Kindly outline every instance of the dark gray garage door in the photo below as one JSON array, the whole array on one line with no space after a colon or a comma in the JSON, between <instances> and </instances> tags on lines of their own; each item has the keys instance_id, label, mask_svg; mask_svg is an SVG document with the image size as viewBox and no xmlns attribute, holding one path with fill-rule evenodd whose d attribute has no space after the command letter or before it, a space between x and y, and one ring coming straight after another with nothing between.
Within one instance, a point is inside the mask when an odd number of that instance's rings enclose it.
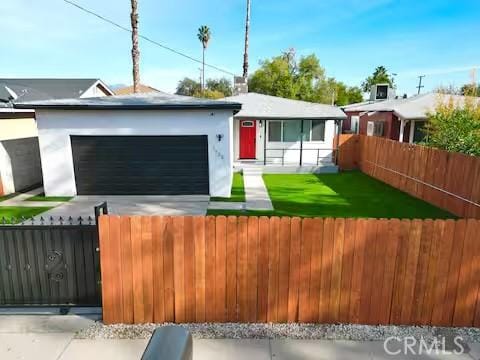
<instances>
[{"instance_id":1,"label":"dark gray garage door","mask_svg":"<svg viewBox=\"0 0 480 360\"><path fill-rule=\"evenodd\" d=\"M71 136L71 140L77 193L81 195L164 195L209 194L208 147L208 136Z\"/></svg>"}]
</instances>

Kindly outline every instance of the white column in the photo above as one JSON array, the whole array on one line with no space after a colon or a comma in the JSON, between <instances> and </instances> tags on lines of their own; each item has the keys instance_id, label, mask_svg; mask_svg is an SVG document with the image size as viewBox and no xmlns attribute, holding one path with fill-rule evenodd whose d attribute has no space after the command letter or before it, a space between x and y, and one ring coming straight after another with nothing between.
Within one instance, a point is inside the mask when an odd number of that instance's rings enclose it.
<instances>
[{"instance_id":1,"label":"white column","mask_svg":"<svg viewBox=\"0 0 480 360\"><path fill-rule=\"evenodd\" d=\"M401 121L400 127L399 142L403 142L404 138L404 133L405 125L406 123L404 119L399 120Z\"/></svg>"},{"instance_id":2,"label":"white column","mask_svg":"<svg viewBox=\"0 0 480 360\"><path fill-rule=\"evenodd\" d=\"M412 144L414 143L414 138L415 126L415 122L416 121L412 120L410 122L410 128L409 139L409 143Z\"/></svg>"}]
</instances>

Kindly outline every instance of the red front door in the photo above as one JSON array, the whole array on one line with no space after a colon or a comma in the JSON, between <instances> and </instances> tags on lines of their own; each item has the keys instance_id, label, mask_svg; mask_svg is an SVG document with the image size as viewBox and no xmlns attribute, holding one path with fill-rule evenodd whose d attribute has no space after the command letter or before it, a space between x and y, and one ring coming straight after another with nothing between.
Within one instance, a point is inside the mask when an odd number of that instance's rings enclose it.
<instances>
[{"instance_id":1,"label":"red front door","mask_svg":"<svg viewBox=\"0 0 480 360\"><path fill-rule=\"evenodd\" d=\"M240 120L240 159L256 159L256 120Z\"/></svg>"}]
</instances>

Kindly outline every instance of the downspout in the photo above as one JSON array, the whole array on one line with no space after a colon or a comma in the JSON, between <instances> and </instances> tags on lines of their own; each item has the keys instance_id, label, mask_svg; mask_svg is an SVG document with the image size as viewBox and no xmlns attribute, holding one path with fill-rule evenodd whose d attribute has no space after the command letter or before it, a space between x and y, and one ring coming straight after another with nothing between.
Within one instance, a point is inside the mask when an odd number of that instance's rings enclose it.
<instances>
[{"instance_id":1,"label":"downspout","mask_svg":"<svg viewBox=\"0 0 480 360\"><path fill-rule=\"evenodd\" d=\"M304 121L302 118L301 122L301 126L300 141L300 156L299 165L302 166L303 160L303 141L304 125Z\"/></svg>"},{"instance_id":2,"label":"downspout","mask_svg":"<svg viewBox=\"0 0 480 360\"><path fill-rule=\"evenodd\" d=\"M267 151L267 147L266 149L267 143L267 120L263 120L264 132L264 165L266 165L267 159L267 155L266 157Z\"/></svg>"},{"instance_id":3,"label":"downspout","mask_svg":"<svg viewBox=\"0 0 480 360\"><path fill-rule=\"evenodd\" d=\"M339 139L341 132L341 128L342 120L335 120L336 128L336 134L334 134L334 138L336 138L335 151L335 160L334 164L337 165L338 165L339 152L339 143L340 139Z\"/></svg>"}]
</instances>

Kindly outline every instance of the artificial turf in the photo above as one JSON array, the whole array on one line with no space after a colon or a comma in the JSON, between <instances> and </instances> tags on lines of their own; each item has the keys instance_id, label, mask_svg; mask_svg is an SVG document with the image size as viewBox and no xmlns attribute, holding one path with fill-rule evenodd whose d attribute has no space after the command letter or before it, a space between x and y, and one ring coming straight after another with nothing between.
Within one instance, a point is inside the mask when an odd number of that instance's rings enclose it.
<instances>
[{"instance_id":1,"label":"artificial turf","mask_svg":"<svg viewBox=\"0 0 480 360\"><path fill-rule=\"evenodd\" d=\"M244 185L243 174L237 172L233 174L233 180L231 194L231 198L215 197L210 198L210 201L231 202L245 202L245 196Z\"/></svg>"},{"instance_id":2,"label":"artificial turf","mask_svg":"<svg viewBox=\"0 0 480 360\"><path fill-rule=\"evenodd\" d=\"M72 197L66 196L52 196L46 197L45 194L39 194L26 199L25 201L46 202L67 202L72 199Z\"/></svg>"},{"instance_id":3,"label":"artificial turf","mask_svg":"<svg viewBox=\"0 0 480 360\"><path fill-rule=\"evenodd\" d=\"M250 215L320 217L361 218L404 218L408 219L443 218L455 218L455 216L426 202L422 201L358 171L335 174L265 174L263 177L275 210L266 212L209 210L208 215Z\"/></svg>"},{"instance_id":4,"label":"artificial turf","mask_svg":"<svg viewBox=\"0 0 480 360\"><path fill-rule=\"evenodd\" d=\"M51 209L51 207L22 207L9 206L5 207L0 207L0 223L5 222L9 223L13 220L18 223L18 219L25 218L30 218Z\"/></svg>"}]
</instances>

